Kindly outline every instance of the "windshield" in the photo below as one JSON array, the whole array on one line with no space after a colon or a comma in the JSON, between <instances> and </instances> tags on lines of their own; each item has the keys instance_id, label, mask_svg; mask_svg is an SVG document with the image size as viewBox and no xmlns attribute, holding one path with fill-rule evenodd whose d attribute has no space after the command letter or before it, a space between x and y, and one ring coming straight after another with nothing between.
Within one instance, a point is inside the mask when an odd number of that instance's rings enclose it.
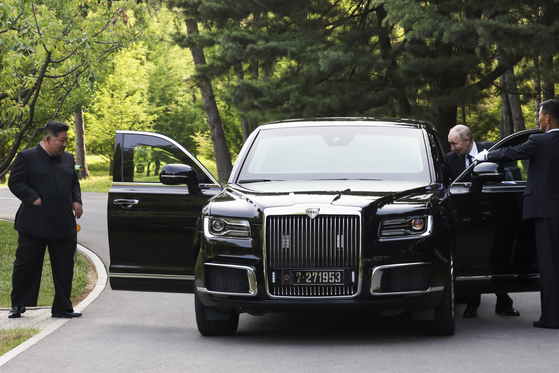
<instances>
[{"instance_id":1,"label":"windshield","mask_svg":"<svg viewBox=\"0 0 559 373\"><path fill-rule=\"evenodd\" d=\"M393 181L415 181L430 183L430 178L422 129L407 127L391 127L338 125L340 126L319 126L295 128L273 128L262 130L257 137L241 167L238 182L243 183L271 181L358 179L362 180Z\"/></svg>"}]
</instances>

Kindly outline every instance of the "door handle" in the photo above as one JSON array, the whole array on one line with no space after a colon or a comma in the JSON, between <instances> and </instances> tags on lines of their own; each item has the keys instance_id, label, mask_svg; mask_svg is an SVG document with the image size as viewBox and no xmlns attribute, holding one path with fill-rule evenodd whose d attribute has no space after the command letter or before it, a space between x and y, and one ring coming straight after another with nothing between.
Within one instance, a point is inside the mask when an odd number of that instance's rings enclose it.
<instances>
[{"instance_id":1,"label":"door handle","mask_svg":"<svg viewBox=\"0 0 559 373\"><path fill-rule=\"evenodd\" d=\"M122 207L122 208L129 209L134 205L139 203L139 200L135 199L116 199L112 202L115 204L123 206Z\"/></svg>"}]
</instances>

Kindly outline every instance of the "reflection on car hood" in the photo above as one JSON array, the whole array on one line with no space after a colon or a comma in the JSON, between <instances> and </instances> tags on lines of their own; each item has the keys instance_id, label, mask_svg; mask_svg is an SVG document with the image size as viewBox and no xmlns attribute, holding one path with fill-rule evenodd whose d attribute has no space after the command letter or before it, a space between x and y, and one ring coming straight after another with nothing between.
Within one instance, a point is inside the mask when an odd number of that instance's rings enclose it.
<instances>
[{"instance_id":1,"label":"reflection on car hood","mask_svg":"<svg viewBox=\"0 0 559 373\"><path fill-rule=\"evenodd\" d=\"M306 204L329 204L333 205L363 207L375 202L380 198L392 196L396 193L418 188L409 198L418 199L414 202L425 201L426 197L425 184L414 182L393 182L362 180L319 180L315 181L308 181L262 182L239 185L229 185L224 194L232 193L231 197L236 200L241 199L255 205L260 208ZM217 199L224 203L228 198L223 195Z\"/></svg>"},{"instance_id":2,"label":"reflection on car hood","mask_svg":"<svg viewBox=\"0 0 559 373\"><path fill-rule=\"evenodd\" d=\"M359 180L314 180L310 181L284 181L260 182L241 184L242 188L252 191L264 193L275 192L279 193L300 192L340 192L349 189L353 192L374 193L381 193L386 192L393 193L425 186L425 183L415 182L389 181Z\"/></svg>"}]
</instances>

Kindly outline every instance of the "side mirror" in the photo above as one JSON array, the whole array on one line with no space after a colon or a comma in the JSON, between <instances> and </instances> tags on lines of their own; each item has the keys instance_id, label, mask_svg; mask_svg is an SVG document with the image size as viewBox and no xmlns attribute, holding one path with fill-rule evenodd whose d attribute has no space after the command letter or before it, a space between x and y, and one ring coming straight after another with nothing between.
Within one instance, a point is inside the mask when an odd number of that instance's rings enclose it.
<instances>
[{"instance_id":1,"label":"side mirror","mask_svg":"<svg viewBox=\"0 0 559 373\"><path fill-rule=\"evenodd\" d=\"M187 165L183 164L167 164L161 169L159 177L161 183L168 185L174 185L187 184L190 194L198 194L198 175L196 171L191 167Z\"/></svg>"},{"instance_id":2,"label":"side mirror","mask_svg":"<svg viewBox=\"0 0 559 373\"><path fill-rule=\"evenodd\" d=\"M505 180L505 173L503 168L500 164L493 162L483 162L476 165L473 170L472 175L472 179L479 179L482 183L489 182L501 182Z\"/></svg>"},{"instance_id":3,"label":"side mirror","mask_svg":"<svg viewBox=\"0 0 559 373\"><path fill-rule=\"evenodd\" d=\"M475 165L472 174L470 192L476 193L477 192L481 192L484 183L493 182L500 182L505 180L505 175L503 167L500 164L492 162L483 162Z\"/></svg>"}]
</instances>

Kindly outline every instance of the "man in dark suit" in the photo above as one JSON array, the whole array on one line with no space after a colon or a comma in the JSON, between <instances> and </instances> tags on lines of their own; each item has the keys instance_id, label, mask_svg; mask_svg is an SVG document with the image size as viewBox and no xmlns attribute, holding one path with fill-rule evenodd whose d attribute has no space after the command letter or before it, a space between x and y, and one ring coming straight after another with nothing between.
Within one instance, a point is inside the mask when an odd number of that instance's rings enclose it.
<instances>
[{"instance_id":1,"label":"man in dark suit","mask_svg":"<svg viewBox=\"0 0 559 373\"><path fill-rule=\"evenodd\" d=\"M448 140L452 151L446 154L443 166L443 172L444 180L446 185L455 180L473 161L479 151L487 150L496 143L490 142L475 142L471 131L466 125L458 125L449 130ZM469 176L466 174L465 180L469 180Z\"/></svg>"},{"instance_id":2,"label":"man in dark suit","mask_svg":"<svg viewBox=\"0 0 559 373\"><path fill-rule=\"evenodd\" d=\"M76 218L80 218L83 213L79 181L75 172L73 155L65 151L68 139L68 124L50 120L45 127L43 140L36 148L23 151L18 154L10 174L8 185L13 194L22 201L16 214L14 226L19 234L12 279L11 307L8 318L19 318L25 311L25 306L36 306L41 278L44 255L47 245L51 262L55 291L51 316L68 318L82 316L74 311L70 299L77 242Z\"/></svg>"},{"instance_id":3,"label":"man in dark suit","mask_svg":"<svg viewBox=\"0 0 559 373\"><path fill-rule=\"evenodd\" d=\"M523 159L530 160L524 199L523 220L534 219L536 234L537 257L540 270L541 318L533 323L533 327L559 329L559 100L547 100L540 105L539 123L542 134L532 134L526 142L518 146L480 153L476 158L479 162L485 160L501 162L508 162Z\"/></svg>"},{"instance_id":4,"label":"man in dark suit","mask_svg":"<svg viewBox=\"0 0 559 373\"><path fill-rule=\"evenodd\" d=\"M445 185L449 185L453 181L473 162L480 151L485 151L495 144L492 142L475 142L471 131L466 125L457 125L449 131L448 139L452 151L445 156L445 161L442 168ZM510 316L520 316L519 312L513 308L513 302L507 293L496 293L497 301L495 309L495 314ZM477 316L477 310L480 306L481 298L480 294L468 295L467 302L467 306L463 314L463 318L472 318ZM469 175L465 175L464 180L466 181L470 180Z\"/></svg>"}]
</instances>

